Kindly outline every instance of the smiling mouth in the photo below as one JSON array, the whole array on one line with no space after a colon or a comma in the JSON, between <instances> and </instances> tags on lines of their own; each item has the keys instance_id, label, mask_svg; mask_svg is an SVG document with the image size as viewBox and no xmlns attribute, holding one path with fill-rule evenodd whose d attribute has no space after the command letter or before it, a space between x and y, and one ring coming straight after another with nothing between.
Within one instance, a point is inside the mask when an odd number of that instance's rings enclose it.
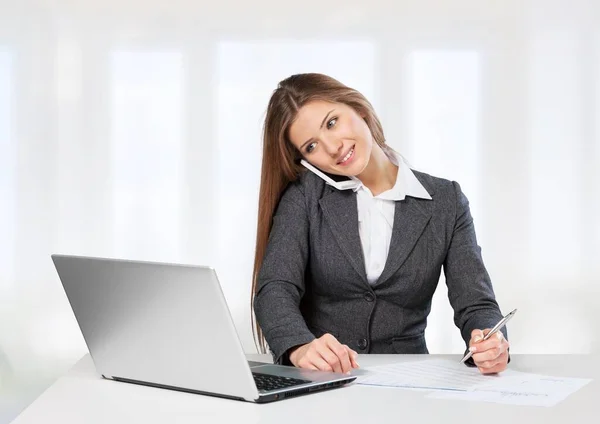
<instances>
[{"instance_id":1,"label":"smiling mouth","mask_svg":"<svg viewBox=\"0 0 600 424\"><path fill-rule=\"evenodd\" d=\"M348 153L337 163L342 165L345 163L353 156L354 152L355 146L352 146Z\"/></svg>"}]
</instances>

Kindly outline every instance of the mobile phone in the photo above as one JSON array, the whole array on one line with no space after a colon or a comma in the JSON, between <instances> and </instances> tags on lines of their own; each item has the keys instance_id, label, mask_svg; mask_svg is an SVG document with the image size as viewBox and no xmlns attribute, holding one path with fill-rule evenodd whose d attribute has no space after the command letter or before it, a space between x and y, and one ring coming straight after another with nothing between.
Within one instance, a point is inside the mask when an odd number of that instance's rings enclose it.
<instances>
[{"instance_id":1,"label":"mobile phone","mask_svg":"<svg viewBox=\"0 0 600 424\"><path fill-rule=\"evenodd\" d=\"M300 162L303 166L323 179L329 184L336 188L340 190L344 190L354 188L356 187L357 183L353 180L346 176L325 173L312 165L303 159Z\"/></svg>"}]
</instances>

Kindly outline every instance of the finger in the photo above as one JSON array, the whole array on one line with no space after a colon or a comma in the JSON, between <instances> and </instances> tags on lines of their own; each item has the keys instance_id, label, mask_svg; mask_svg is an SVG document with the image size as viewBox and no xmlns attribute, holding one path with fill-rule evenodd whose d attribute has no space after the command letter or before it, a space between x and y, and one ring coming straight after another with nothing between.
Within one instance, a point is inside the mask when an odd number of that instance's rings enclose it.
<instances>
[{"instance_id":1,"label":"finger","mask_svg":"<svg viewBox=\"0 0 600 424\"><path fill-rule=\"evenodd\" d=\"M347 345L343 344L342 346L346 351L347 356L348 354L349 365L350 363L350 368L348 372L355 368L358 368L357 358L358 354L348 347Z\"/></svg>"},{"instance_id":2,"label":"finger","mask_svg":"<svg viewBox=\"0 0 600 424\"><path fill-rule=\"evenodd\" d=\"M478 368L488 369L492 369L497 367L497 366L501 364L505 364L506 365L508 361L508 356L507 352L502 353L498 358L492 360L477 362L479 361L475 361L475 365L476 364Z\"/></svg>"},{"instance_id":3,"label":"finger","mask_svg":"<svg viewBox=\"0 0 600 424\"><path fill-rule=\"evenodd\" d=\"M330 357L326 352L321 355L324 356L332 366L335 372L348 373L352 368L350 359L346 350L342 344L332 335L328 333L321 337L322 341L326 344L329 349L337 358L335 359ZM337 363L339 363L339 369L336 367Z\"/></svg>"},{"instance_id":4,"label":"finger","mask_svg":"<svg viewBox=\"0 0 600 424\"><path fill-rule=\"evenodd\" d=\"M477 346L477 351L473 355L473 360L477 363L487 361L492 361L496 359L502 355L507 349L507 344L499 344L484 351L480 351L479 346Z\"/></svg>"},{"instance_id":5,"label":"finger","mask_svg":"<svg viewBox=\"0 0 600 424\"><path fill-rule=\"evenodd\" d=\"M479 342L470 346L470 350L471 350L475 353L480 353L496 349L504 344L505 344L506 340L502 336L498 337L493 335L489 340Z\"/></svg>"},{"instance_id":6,"label":"finger","mask_svg":"<svg viewBox=\"0 0 600 424\"><path fill-rule=\"evenodd\" d=\"M323 371L332 372L333 370L329 363L316 351L311 351L306 355L305 359L309 364L314 366L318 370Z\"/></svg>"},{"instance_id":7,"label":"finger","mask_svg":"<svg viewBox=\"0 0 600 424\"><path fill-rule=\"evenodd\" d=\"M314 370L320 370L315 365L310 362L309 362L307 358L302 358L298 363L298 367L300 368Z\"/></svg>"},{"instance_id":8,"label":"finger","mask_svg":"<svg viewBox=\"0 0 600 424\"><path fill-rule=\"evenodd\" d=\"M348 353L347 349L336 339L332 335L332 338L328 339L327 343L331 351L337 356L340 363L342 373L348 373L352 368L351 362Z\"/></svg>"},{"instance_id":9,"label":"finger","mask_svg":"<svg viewBox=\"0 0 600 424\"><path fill-rule=\"evenodd\" d=\"M486 369L490 369L494 368L502 362L501 360L491 360L493 361L488 361L480 362L476 363L477 367L479 368Z\"/></svg>"},{"instance_id":10,"label":"finger","mask_svg":"<svg viewBox=\"0 0 600 424\"><path fill-rule=\"evenodd\" d=\"M507 366L506 362L501 362L496 365L496 366L489 368L478 367L479 371L483 374L494 374L499 373L505 370Z\"/></svg>"},{"instance_id":11,"label":"finger","mask_svg":"<svg viewBox=\"0 0 600 424\"><path fill-rule=\"evenodd\" d=\"M344 345L348 351L350 359L351 359L352 367L355 368L359 368L360 366L358 362L358 356L357 352L356 352L351 349L346 345Z\"/></svg>"},{"instance_id":12,"label":"finger","mask_svg":"<svg viewBox=\"0 0 600 424\"><path fill-rule=\"evenodd\" d=\"M495 374L501 371L502 370L497 370L482 368L478 368L481 374L488 375Z\"/></svg>"},{"instance_id":13,"label":"finger","mask_svg":"<svg viewBox=\"0 0 600 424\"><path fill-rule=\"evenodd\" d=\"M483 339L484 335L483 331L479 329L475 329L471 332L471 336L470 345L473 344L478 343Z\"/></svg>"},{"instance_id":14,"label":"finger","mask_svg":"<svg viewBox=\"0 0 600 424\"><path fill-rule=\"evenodd\" d=\"M316 351L330 366L334 372L341 373L341 366L340 361L338 357L329 347L326 343L320 343L316 345Z\"/></svg>"}]
</instances>

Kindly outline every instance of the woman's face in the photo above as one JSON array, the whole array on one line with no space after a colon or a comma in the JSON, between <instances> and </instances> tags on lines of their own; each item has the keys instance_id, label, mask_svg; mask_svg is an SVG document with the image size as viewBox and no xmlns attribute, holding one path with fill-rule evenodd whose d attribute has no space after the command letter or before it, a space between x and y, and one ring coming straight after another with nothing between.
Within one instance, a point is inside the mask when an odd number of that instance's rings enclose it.
<instances>
[{"instance_id":1,"label":"woman's face","mask_svg":"<svg viewBox=\"0 0 600 424\"><path fill-rule=\"evenodd\" d=\"M369 162L373 143L371 132L364 119L352 107L339 103L331 103L323 101L313 101L300 108L296 119L290 127L288 136L293 145L299 150L304 158L313 165L325 172L333 174L349 176L356 176L362 173Z\"/></svg>"}]
</instances>

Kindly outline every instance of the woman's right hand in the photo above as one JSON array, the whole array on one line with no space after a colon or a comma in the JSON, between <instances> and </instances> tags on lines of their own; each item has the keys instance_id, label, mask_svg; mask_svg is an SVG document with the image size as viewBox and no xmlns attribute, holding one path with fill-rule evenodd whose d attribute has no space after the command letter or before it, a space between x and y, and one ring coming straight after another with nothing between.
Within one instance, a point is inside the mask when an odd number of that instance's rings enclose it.
<instances>
[{"instance_id":1,"label":"woman's right hand","mask_svg":"<svg viewBox=\"0 0 600 424\"><path fill-rule=\"evenodd\" d=\"M350 370L359 367L357 360L358 354L346 345L342 345L332 334L325 334L309 343L293 348L290 353L290 360L294 366L301 368L342 373L349 374Z\"/></svg>"}]
</instances>

